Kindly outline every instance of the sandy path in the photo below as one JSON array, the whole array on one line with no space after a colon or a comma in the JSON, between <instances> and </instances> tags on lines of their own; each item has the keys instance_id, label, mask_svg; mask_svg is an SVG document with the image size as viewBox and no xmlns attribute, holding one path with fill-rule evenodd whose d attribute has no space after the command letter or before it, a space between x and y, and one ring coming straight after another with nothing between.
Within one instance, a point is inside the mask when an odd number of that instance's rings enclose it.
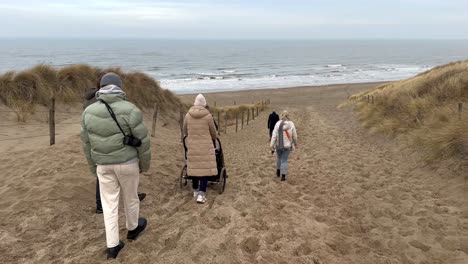
<instances>
[{"instance_id":1,"label":"sandy path","mask_svg":"<svg viewBox=\"0 0 468 264\"><path fill-rule=\"evenodd\" d=\"M150 227L140 239L127 245L119 257L119 263L313 263L316 258L322 263L468 263L468 239L467 186L458 172L421 165L416 154L397 148L395 142L378 136L372 136L360 127L349 110L337 110L335 106L347 96L346 90L342 87L335 89L317 89L290 95L298 100L278 99L277 109L288 108L298 128L300 148L291 155L288 182L280 182L275 176L275 157L270 154L267 141L266 112L239 133L222 135L229 178L226 192L219 196L212 187L208 194L208 203L202 206L194 204L189 187L180 192L178 188L178 176L183 161L177 126L158 127L159 136L153 142L154 158L151 171L141 179L141 190L148 193L148 197L141 205L141 214L149 219ZM78 137L73 137L64 145L60 145L37 152L20 152L0 158L0 167L5 175L0 178L1 215L0 252L8 263L103 263L105 242L102 216L93 215L93 179L88 173L81 151ZM125 235L124 220L121 216L121 236Z\"/></svg>"}]
</instances>

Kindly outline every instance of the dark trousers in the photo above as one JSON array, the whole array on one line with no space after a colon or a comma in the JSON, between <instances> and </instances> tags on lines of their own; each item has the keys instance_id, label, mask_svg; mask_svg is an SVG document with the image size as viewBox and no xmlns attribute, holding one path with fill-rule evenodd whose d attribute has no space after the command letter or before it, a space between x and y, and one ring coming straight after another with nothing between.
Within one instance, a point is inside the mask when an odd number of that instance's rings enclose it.
<instances>
[{"instance_id":1,"label":"dark trousers","mask_svg":"<svg viewBox=\"0 0 468 264\"><path fill-rule=\"evenodd\" d=\"M192 180L192 186L195 190L199 188L200 187L199 191L206 192L208 180L207 177L193 177Z\"/></svg>"},{"instance_id":2,"label":"dark trousers","mask_svg":"<svg viewBox=\"0 0 468 264\"><path fill-rule=\"evenodd\" d=\"M274 128L270 128L269 133L269 137L271 141L272 135Z\"/></svg>"},{"instance_id":3,"label":"dark trousers","mask_svg":"<svg viewBox=\"0 0 468 264\"><path fill-rule=\"evenodd\" d=\"M101 201L100 192L99 181L97 177L96 178L96 206L98 209L102 209L102 205Z\"/></svg>"}]
</instances>

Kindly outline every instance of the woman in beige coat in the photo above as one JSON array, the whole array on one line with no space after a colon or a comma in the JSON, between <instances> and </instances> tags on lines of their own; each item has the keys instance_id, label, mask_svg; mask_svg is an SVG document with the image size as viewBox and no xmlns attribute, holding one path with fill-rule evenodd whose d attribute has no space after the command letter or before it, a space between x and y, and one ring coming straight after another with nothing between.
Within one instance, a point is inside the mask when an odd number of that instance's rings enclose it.
<instances>
[{"instance_id":1,"label":"woman in beige coat","mask_svg":"<svg viewBox=\"0 0 468 264\"><path fill-rule=\"evenodd\" d=\"M193 108L191 107L184 120L184 135L186 136L187 156L187 175L193 177L192 184L193 190L193 194L197 199L197 203L205 203L206 199L207 177L214 176L218 174L215 152L214 142L217 137L217 133L212 115L206 108L206 100L202 94L200 94L196 97Z\"/></svg>"}]
</instances>

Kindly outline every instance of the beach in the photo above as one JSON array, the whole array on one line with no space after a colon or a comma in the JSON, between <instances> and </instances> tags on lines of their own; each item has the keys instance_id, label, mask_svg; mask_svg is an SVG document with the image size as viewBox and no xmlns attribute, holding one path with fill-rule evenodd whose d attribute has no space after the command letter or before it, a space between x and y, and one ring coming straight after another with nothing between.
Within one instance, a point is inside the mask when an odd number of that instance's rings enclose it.
<instances>
[{"instance_id":1,"label":"beach","mask_svg":"<svg viewBox=\"0 0 468 264\"><path fill-rule=\"evenodd\" d=\"M377 134L372 134L361 125L350 107L338 108L350 95L375 88L379 83L366 83L242 91L205 94L209 105L224 106L257 102L266 99L272 100L268 108L236 134L234 126L221 135L228 175L226 191L220 195L214 186L209 186L206 205L199 205L193 200L190 187L179 190L179 176L184 162L177 114L160 117L152 143L152 162L150 171L140 176L140 190L149 194L141 204L140 214L148 219L148 228L137 241L128 242L118 257L117 263L337 263L383 264L404 263L468 263L468 223L466 171L450 166L450 160L435 164L425 163L420 154L396 139ZM61 128L56 145L48 147L48 137L42 137L4 141L0 145L0 253L3 263L105 263L105 236L103 216L95 214L95 178L90 174L81 146L79 135L80 106L66 108L70 113L60 118L66 125ZM271 154L268 142L267 118L272 109L278 111L289 110L298 132L299 146L291 155L287 182L280 182L275 175L275 156ZM40 122L43 126L11 126L3 128L0 139L7 139L13 133L20 137L38 133L47 135L48 127L38 115L27 122ZM122 207L119 214L121 240L126 235L125 220ZM183 102L191 103L196 95L179 95ZM151 109L145 116L150 129ZM5 116L5 123L14 121L14 116Z\"/></svg>"}]
</instances>

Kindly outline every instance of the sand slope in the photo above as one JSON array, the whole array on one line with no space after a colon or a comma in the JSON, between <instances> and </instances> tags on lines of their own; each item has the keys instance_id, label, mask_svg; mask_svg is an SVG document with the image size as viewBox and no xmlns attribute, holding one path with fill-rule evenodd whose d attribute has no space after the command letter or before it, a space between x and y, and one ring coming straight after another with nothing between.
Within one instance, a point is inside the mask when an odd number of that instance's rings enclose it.
<instances>
[{"instance_id":1,"label":"sand slope","mask_svg":"<svg viewBox=\"0 0 468 264\"><path fill-rule=\"evenodd\" d=\"M141 214L149 219L149 229L137 241L127 244L116 262L123 263L315 263L456 263L468 263L468 236L467 185L463 179L463 170L451 171L445 166L426 166L420 161L417 153L399 148L397 142L370 134L360 127L349 109L337 110L336 105L346 98L350 89L364 89L366 86L336 86L320 88L260 91L254 93L259 97L269 96L277 109L289 109L298 129L300 146L291 156L289 180L281 183L275 176L274 158L269 151L266 124L266 112L240 132L222 135L229 178L226 192L219 196L211 187L206 205L195 205L189 187L182 191L178 190L178 177L182 164L182 152L176 123L158 129L158 135L153 141L153 160L151 172L141 178L141 190L148 193L147 199L141 203ZM74 136L53 147L36 150L5 153L0 156L0 253L6 263L105 263L105 239L102 215L94 215L94 179L87 171L78 136ZM215 98L220 102L234 98L250 100L253 92L208 95L209 100ZM121 217L121 237L125 235L124 218Z\"/></svg>"}]
</instances>

